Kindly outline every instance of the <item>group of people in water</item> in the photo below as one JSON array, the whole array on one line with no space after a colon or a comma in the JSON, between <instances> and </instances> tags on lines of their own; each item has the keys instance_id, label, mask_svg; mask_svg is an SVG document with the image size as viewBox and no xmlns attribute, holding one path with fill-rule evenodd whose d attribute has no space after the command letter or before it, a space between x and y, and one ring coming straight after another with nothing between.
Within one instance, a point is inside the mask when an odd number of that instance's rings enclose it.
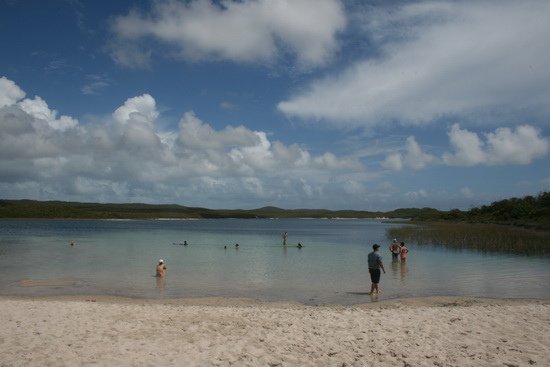
<instances>
[{"instance_id":1,"label":"group of people in water","mask_svg":"<svg viewBox=\"0 0 550 367\"><path fill-rule=\"evenodd\" d=\"M163 278L166 274L166 269L167 269L163 259L160 259L156 267L156 274L155 276L159 278ZM282 235L283 241L283 245L287 247L288 234L289 233L285 231ZM188 246L188 242L186 240L183 243L175 242L171 244L176 245ZM304 246L299 241L296 247L300 249ZM239 245L237 242L234 246L235 249L239 249ZM224 245L224 249L228 249L228 245ZM73 242L72 241L71 246L73 246Z\"/></svg>"},{"instance_id":2,"label":"group of people in water","mask_svg":"<svg viewBox=\"0 0 550 367\"><path fill-rule=\"evenodd\" d=\"M398 242L397 239L393 239L393 241L389 246L392 256L392 260L396 261L399 257L400 258L402 262L406 262L408 254L409 251L404 242Z\"/></svg>"},{"instance_id":3,"label":"group of people in water","mask_svg":"<svg viewBox=\"0 0 550 367\"><path fill-rule=\"evenodd\" d=\"M386 273L382 260L382 256L378 253L380 247L377 243L372 246L373 250L368 256L368 266L371 279L371 289L368 295L376 295L380 293L379 286L381 272ZM397 239L393 239L392 243L389 245L389 249L392 255L392 262L397 262L400 257L402 264L406 263L409 251L405 243L403 242L398 242Z\"/></svg>"},{"instance_id":4,"label":"group of people in water","mask_svg":"<svg viewBox=\"0 0 550 367\"><path fill-rule=\"evenodd\" d=\"M386 273L382 260L382 257L379 252L380 245L376 244L372 245L373 251L369 253L367 258L368 262L368 267L371 280L371 290L367 293L370 295L375 295L380 293L379 285L381 274L381 272ZM397 262L400 258L402 264L406 263L409 251L409 250L404 242L398 242L397 239L393 239L392 243L389 245L389 249L392 256L392 262ZM156 277L161 278L165 277L167 268L163 259L160 259L156 267ZM285 232L281 235L283 240L283 245L287 247L288 232ZM187 240L182 243L175 243L173 244L188 246ZM304 246L299 242L297 246L298 248L302 248ZM239 244L235 243L235 248L239 249ZM74 246L74 242L72 242L70 246ZM227 249L227 245L225 245L223 249Z\"/></svg>"}]
</instances>

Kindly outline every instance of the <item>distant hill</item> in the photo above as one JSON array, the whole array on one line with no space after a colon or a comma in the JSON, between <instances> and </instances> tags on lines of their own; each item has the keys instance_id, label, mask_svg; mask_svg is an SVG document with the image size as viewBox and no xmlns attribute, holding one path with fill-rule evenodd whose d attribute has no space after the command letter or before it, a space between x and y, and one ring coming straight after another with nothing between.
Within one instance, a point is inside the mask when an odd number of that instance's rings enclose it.
<instances>
[{"instance_id":1,"label":"distant hill","mask_svg":"<svg viewBox=\"0 0 550 367\"><path fill-rule=\"evenodd\" d=\"M284 211L284 209L272 206L266 206L255 210L258 211L263 211L270 212L279 211Z\"/></svg>"},{"instance_id":2,"label":"distant hill","mask_svg":"<svg viewBox=\"0 0 550 367\"><path fill-rule=\"evenodd\" d=\"M300 218L304 217L313 218L371 218L376 217L376 213L364 211L338 211L306 209L287 210L271 206L251 210L235 209L220 209L216 210L198 207L189 207L171 204L163 204L159 205L135 203L129 204L110 204L52 201L16 200L0 200L0 218L37 218L52 219L56 218L93 219L145 219L168 218L180 219L219 218Z\"/></svg>"},{"instance_id":3,"label":"distant hill","mask_svg":"<svg viewBox=\"0 0 550 367\"><path fill-rule=\"evenodd\" d=\"M110 204L52 201L16 200L0 200L0 218L79 219L145 219L168 218L180 219L221 218L381 218L399 218L420 221L455 221L503 224L550 230L550 192L543 192L536 196L527 196L523 198L513 198L494 202L490 205L463 211L456 209L448 211L441 211L431 208L403 208L385 212L375 212L352 210L300 209L289 210L271 206L248 210L240 209L211 209L199 207L189 207L172 204L161 204L157 205L137 203L119 204Z\"/></svg>"}]
</instances>

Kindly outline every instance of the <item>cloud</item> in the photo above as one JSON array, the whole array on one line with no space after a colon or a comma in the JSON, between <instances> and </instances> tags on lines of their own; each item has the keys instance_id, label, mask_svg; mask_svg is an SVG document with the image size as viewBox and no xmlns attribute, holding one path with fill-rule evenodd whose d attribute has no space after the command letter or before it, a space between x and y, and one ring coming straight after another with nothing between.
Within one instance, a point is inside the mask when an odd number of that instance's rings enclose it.
<instances>
[{"instance_id":1,"label":"cloud","mask_svg":"<svg viewBox=\"0 0 550 367\"><path fill-rule=\"evenodd\" d=\"M406 166L416 170L422 169L435 160L435 157L429 154L424 153L416 141L414 137L410 136L412 137L407 138L406 149L406 154L404 160Z\"/></svg>"},{"instance_id":2,"label":"cloud","mask_svg":"<svg viewBox=\"0 0 550 367\"><path fill-rule=\"evenodd\" d=\"M366 169L361 162L351 157L339 157L329 151L315 156L298 144L286 144L269 138L267 132L251 130L244 126L228 126L217 130L190 111L184 114L175 130L162 130L157 122L159 115L155 99L149 93L129 98L108 117L81 124L77 119L67 116L59 116L42 98L22 99L24 93L14 82L4 78L0 87L6 105L0 108L0 192L2 197L91 201L127 202L131 201L166 202L215 207L240 207L278 201L290 207L297 205L311 206L310 201L320 202L333 186L345 185L343 194L350 196L361 191L361 177Z\"/></svg>"},{"instance_id":3,"label":"cloud","mask_svg":"<svg viewBox=\"0 0 550 367\"><path fill-rule=\"evenodd\" d=\"M540 132L532 126L526 125L519 126L514 129L506 128L498 128L493 132L485 134L485 141L480 138L477 133L460 128L458 124L454 124L448 134L451 144L454 149L454 153L444 153L442 157L443 162L449 165L463 166L484 165L527 164L538 158L544 157L550 150L550 141L546 138L540 136Z\"/></svg>"},{"instance_id":4,"label":"cloud","mask_svg":"<svg viewBox=\"0 0 550 367\"><path fill-rule=\"evenodd\" d=\"M115 18L111 26L115 36L110 46L113 59L121 65L133 67L149 67L154 48L146 40L153 40L171 48L174 54L188 60L226 60L249 63L272 63L284 55L293 55L299 67L313 67L322 65L329 61L337 49L336 34L345 28L346 19L343 7L337 0L319 0L314 3L306 0L290 0L272 1L266 0L222 1L217 4L208 0L194 0L187 2L165 0L154 3L150 14L143 14L133 11L126 15Z\"/></svg>"},{"instance_id":5,"label":"cloud","mask_svg":"<svg viewBox=\"0 0 550 367\"><path fill-rule=\"evenodd\" d=\"M382 163L383 167L391 170L398 171L407 168L418 170L423 169L431 164L442 163L452 166L496 165L517 164L529 164L534 160L546 156L550 151L550 140L539 135L540 131L530 125L522 125L512 129L504 127L498 128L493 132L484 134L484 139L474 132L463 129L457 124L453 124L448 134L449 141L454 153L446 152L442 154L441 159L424 152L413 136L408 137L403 150L388 153Z\"/></svg>"},{"instance_id":6,"label":"cloud","mask_svg":"<svg viewBox=\"0 0 550 367\"><path fill-rule=\"evenodd\" d=\"M328 152L318 156L311 156L309 152L295 144L288 146L276 141L270 141L265 132L250 130L243 126L234 127L228 126L221 130L215 130L208 124L202 121L189 111L183 116L179 126L179 134L174 146L174 153L183 160L190 160L203 163L192 168L198 174L240 176L249 176L257 174L264 174L274 177L283 177L291 172L300 176L313 175L317 172L327 171L334 173L344 171L363 171L363 166L357 160L350 158L340 158Z\"/></svg>"},{"instance_id":7,"label":"cloud","mask_svg":"<svg viewBox=\"0 0 550 367\"><path fill-rule=\"evenodd\" d=\"M38 96L33 99L25 99L17 104L22 110L36 119L45 121L52 129L61 130L72 128L78 125L78 121L68 116L62 115L58 120L57 116L58 112L50 109L45 101Z\"/></svg>"},{"instance_id":8,"label":"cloud","mask_svg":"<svg viewBox=\"0 0 550 367\"><path fill-rule=\"evenodd\" d=\"M238 127L227 126L222 130L216 131L209 125L197 118L193 112L186 112L180 122L180 126L178 142L181 147L190 150L195 149L204 150L208 149L224 151L228 148L254 146L260 143L260 136L242 126Z\"/></svg>"},{"instance_id":9,"label":"cloud","mask_svg":"<svg viewBox=\"0 0 550 367\"><path fill-rule=\"evenodd\" d=\"M454 124L450 132L448 133L451 145L454 147L455 153L453 154L445 153L442 158L444 162L450 165L464 165L464 166L480 164L486 161L485 151L483 149L483 143L477 134L477 133L461 129L458 124Z\"/></svg>"},{"instance_id":10,"label":"cloud","mask_svg":"<svg viewBox=\"0 0 550 367\"><path fill-rule=\"evenodd\" d=\"M550 151L550 139L540 136L540 131L529 125L521 125L512 129L504 127L497 128L494 132L489 132L480 137L478 133L463 129L457 124L453 124L448 134L449 140L453 153L445 152L440 158L424 152L413 135L407 138L404 149L388 153L382 163L382 167L395 171L399 171L406 167L415 170L425 169L428 165L441 163L451 166L498 165L517 164L529 164L534 160L546 156Z\"/></svg>"},{"instance_id":11,"label":"cloud","mask_svg":"<svg viewBox=\"0 0 550 367\"><path fill-rule=\"evenodd\" d=\"M527 125L517 126L514 131L508 128L499 128L493 133L488 133L486 137L487 140L489 164L506 164L510 163L517 164L529 164L535 159L545 156L550 151L550 142L547 138L540 137L538 130L531 126Z\"/></svg>"},{"instance_id":12,"label":"cloud","mask_svg":"<svg viewBox=\"0 0 550 367\"><path fill-rule=\"evenodd\" d=\"M414 137L412 136L407 138L405 146L405 151L403 154L399 152L395 152L388 154L382 163L383 167L393 170L398 171L405 167L417 170L423 169L429 164L437 160L434 156L423 152L421 148Z\"/></svg>"},{"instance_id":13,"label":"cloud","mask_svg":"<svg viewBox=\"0 0 550 367\"><path fill-rule=\"evenodd\" d=\"M396 171L400 171L403 167L403 161L402 154L398 152L395 152L388 154L382 164L383 167Z\"/></svg>"},{"instance_id":14,"label":"cloud","mask_svg":"<svg viewBox=\"0 0 550 367\"><path fill-rule=\"evenodd\" d=\"M395 123L419 125L431 123L445 117L483 116L493 123L501 111L547 115L550 96L550 48L546 46L550 37L550 3L537 1L505 1L496 3L491 1L425 2L375 8L371 8L361 16L357 16L364 28L364 39L372 43L372 55L356 62L341 73L313 81L310 85L278 105L278 109L289 116L325 121L334 125L359 126L375 126Z\"/></svg>"},{"instance_id":15,"label":"cloud","mask_svg":"<svg viewBox=\"0 0 550 367\"><path fill-rule=\"evenodd\" d=\"M0 77L0 108L2 107L11 105L25 97L25 92L18 87L14 82L10 80L5 77Z\"/></svg>"},{"instance_id":16,"label":"cloud","mask_svg":"<svg viewBox=\"0 0 550 367\"><path fill-rule=\"evenodd\" d=\"M26 93L22 90L12 81L4 77L0 77L0 108L10 107L16 105L27 114L46 123L51 128L57 130L65 130L74 127L78 125L78 121L68 116L63 115L57 118L58 111L50 109L44 100L37 96L33 99L27 99L21 100L25 97ZM11 128L18 123L18 112L12 109L2 110L2 122L6 124L3 131L15 131ZM27 118L22 118L23 124L29 126ZM36 124L33 128L40 128L40 124Z\"/></svg>"},{"instance_id":17,"label":"cloud","mask_svg":"<svg viewBox=\"0 0 550 367\"><path fill-rule=\"evenodd\" d=\"M124 105L116 109L113 114L114 120L122 124L125 124L132 121L142 122L151 126L159 114L156 108L156 102L152 96L148 94L143 94L143 95L131 98L125 101Z\"/></svg>"},{"instance_id":18,"label":"cloud","mask_svg":"<svg viewBox=\"0 0 550 367\"><path fill-rule=\"evenodd\" d=\"M81 87L81 92L85 95L96 95L101 90L109 86L110 86L111 82L108 78L102 75L89 75L88 78L90 81L86 84Z\"/></svg>"}]
</instances>

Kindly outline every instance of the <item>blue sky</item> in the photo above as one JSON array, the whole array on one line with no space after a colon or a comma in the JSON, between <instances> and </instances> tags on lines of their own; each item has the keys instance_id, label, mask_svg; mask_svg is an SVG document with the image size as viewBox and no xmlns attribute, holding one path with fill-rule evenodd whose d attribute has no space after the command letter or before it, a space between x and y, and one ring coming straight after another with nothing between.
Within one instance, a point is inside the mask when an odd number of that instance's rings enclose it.
<instances>
[{"instance_id":1,"label":"blue sky","mask_svg":"<svg viewBox=\"0 0 550 367\"><path fill-rule=\"evenodd\" d=\"M216 208L253 208L270 205L288 208L387 210L404 207L467 208L514 196L534 195L550 188L550 1L346 1L324 0L158 1L0 0L0 198L13 199L165 203Z\"/></svg>"}]
</instances>

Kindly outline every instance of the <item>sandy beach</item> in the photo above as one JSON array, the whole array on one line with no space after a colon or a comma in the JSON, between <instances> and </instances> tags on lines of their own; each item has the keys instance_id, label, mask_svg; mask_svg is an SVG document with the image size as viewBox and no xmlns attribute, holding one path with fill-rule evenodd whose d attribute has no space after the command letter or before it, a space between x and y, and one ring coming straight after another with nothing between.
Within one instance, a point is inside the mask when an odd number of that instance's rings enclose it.
<instances>
[{"instance_id":1,"label":"sandy beach","mask_svg":"<svg viewBox=\"0 0 550 367\"><path fill-rule=\"evenodd\" d=\"M550 366L550 301L524 300L498 300L471 298L437 297L384 301L352 306L310 306L286 303L266 303L237 299L137 300L132 299L82 296L78 297L31 298L0 297L0 366L144 366L151 365L174 366L493 366Z\"/></svg>"}]
</instances>

